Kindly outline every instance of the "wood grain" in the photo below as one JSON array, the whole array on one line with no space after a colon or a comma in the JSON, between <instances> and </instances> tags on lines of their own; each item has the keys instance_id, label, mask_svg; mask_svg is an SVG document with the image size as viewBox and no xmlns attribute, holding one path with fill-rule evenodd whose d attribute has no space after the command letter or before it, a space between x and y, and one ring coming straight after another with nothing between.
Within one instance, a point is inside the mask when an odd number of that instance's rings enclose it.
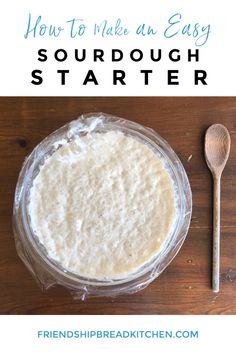
<instances>
[{"instance_id":1,"label":"wood grain","mask_svg":"<svg viewBox=\"0 0 236 354\"><path fill-rule=\"evenodd\" d=\"M230 97L92 97L8 97L0 99L0 238L1 242L0 255L0 314L236 314L236 185L235 173L236 169L236 97ZM112 299L102 298L94 298L84 301L74 301L69 293L61 287L55 287L43 294L15 252L11 221L15 185L24 158L44 137L67 122L81 114L101 111L133 120L155 129L161 136L169 142L182 161L190 180L193 194L193 211L191 227L186 240L178 255L165 271L147 288L136 294ZM221 213L221 290L217 295L211 289L212 205L212 185L211 176L204 159L203 148L205 130L213 123L222 123L229 129L232 145L230 157L222 176Z\"/></svg>"}]
</instances>

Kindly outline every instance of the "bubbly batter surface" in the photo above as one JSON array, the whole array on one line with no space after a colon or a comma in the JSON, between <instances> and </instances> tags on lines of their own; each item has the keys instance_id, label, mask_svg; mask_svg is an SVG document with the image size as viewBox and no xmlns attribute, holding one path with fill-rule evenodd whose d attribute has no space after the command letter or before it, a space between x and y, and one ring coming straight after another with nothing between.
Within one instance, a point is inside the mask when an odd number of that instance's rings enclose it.
<instances>
[{"instance_id":1,"label":"bubbly batter surface","mask_svg":"<svg viewBox=\"0 0 236 354\"><path fill-rule=\"evenodd\" d=\"M61 146L45 161L34 180L30 191L29 212L32 229L46 249L49 257L56 261L67 270L71 271L81 276L98 279L123 277L133 272L150 260L160 251L176 219L176 208L174 188L173 182L161 159L147 146L131 137L117 131L111 131L106 133L91 133L77 140L65 143Z\"/></svg>"}]
</instances>

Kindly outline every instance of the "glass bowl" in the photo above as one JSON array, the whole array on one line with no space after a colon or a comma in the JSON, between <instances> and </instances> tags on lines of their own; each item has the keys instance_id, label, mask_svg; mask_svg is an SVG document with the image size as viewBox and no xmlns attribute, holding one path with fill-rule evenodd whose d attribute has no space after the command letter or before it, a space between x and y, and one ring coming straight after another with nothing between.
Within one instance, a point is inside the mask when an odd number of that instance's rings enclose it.
<instances>
[{"instance_id":1,"label":"glass bowl","mask_svg":"<svg viewBox=\"0 0 236 354\"><path fill-rule=\"evenodd\" d=\"M189 181L183 166L176 154L164 139L153 130L131 121L102 113L92 113L81 116L57 130L43 140L26 159L21 170L16 187L13 212L13 226L17 252L42 289L45 290L56 284L60 284L70 290L76 298L84 299L88 296L116 296L121 294L134 293L144 288L162 273L179 251L185 239L190 223L192 208L192 196ZM47 251L40 243L30 227L30 221L27 208L30 189L34 180L46 158L55 152L60 146L62 141L69 141L92 132L104 133L111 130L117 130L145 144L155 152L162 160L172 179L174 186L177 211L177 219L160 252L150 261L131 274L122 278L100 280L82 277L65 269L59 264L47 256Z\"/></svg>"}]
</instances>

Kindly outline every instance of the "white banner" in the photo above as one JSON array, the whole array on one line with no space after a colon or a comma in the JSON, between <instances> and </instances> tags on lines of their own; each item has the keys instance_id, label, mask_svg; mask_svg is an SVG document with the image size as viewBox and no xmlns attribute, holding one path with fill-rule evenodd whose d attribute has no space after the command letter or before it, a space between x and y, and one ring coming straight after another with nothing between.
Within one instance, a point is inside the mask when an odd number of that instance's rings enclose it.
<instances>
[{"instance_id":1,"label":"white banner","mask_svg":"<svg viewBox=\"0 0 236 354\"><path fill-rule=\"evenodd\" d=\"M81 2L76 0L69 0L65 2L17 0L9 0L2 5L0 16L1 43L0 72L0 95L61 96L107 96L123 95L127 96L146 95L162 96L171 95L179 96L184 95L234 95L236 78L235 61L236 48L235 44L234 11L235 5L233 0L226 0L222 2L173 0L165 1L157 1L151 0L130 2L122 0L115 3L106 0Z\"/></svg>"},{"instance_id":2,"label":"white banner","mask_svg":"<svg viewBox=\"0 0 236 354\"><path fill-rule=\"evenodd\" d=\"M236 316L112 316L2 316L0 320L1 326L1 350L7 353L21 352L27 354L55 353L59 354L66 353L75 354L82 353L86 354L95 353L112 354L129 353L158 353L167 354L171 353L182 354L198 354L210 349L215 354L224 352L226 343L228 354L235 353L234 344Z\"/></svg>"}]
</instances>

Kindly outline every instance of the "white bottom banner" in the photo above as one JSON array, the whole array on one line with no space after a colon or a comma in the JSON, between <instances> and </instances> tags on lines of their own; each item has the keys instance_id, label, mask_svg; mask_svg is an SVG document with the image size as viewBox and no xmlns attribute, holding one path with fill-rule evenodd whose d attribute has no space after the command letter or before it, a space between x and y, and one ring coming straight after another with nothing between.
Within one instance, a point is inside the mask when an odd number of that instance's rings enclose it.
<instances>
[{"instance_id":1,"label":"white bottom banner","mask_svg":"<svg viewBox=\"0 0 236 354\"><path fill-rule=\"evenodd\" d=\"M1 352L14 353L17 349L18 353L30 354L55 353L60 354L65 353L76 354L81 353L85 354L90 353L116 354L125 353L160 353L164 354L171 353L192 354L204 352L209 348L214 354L223 352L227 343L227 353L235 353L234 344L236 321L236 316L117 316L81 316L77 315L67 316L5 316L0 316Z\"/></svg>"}]
</instances>

